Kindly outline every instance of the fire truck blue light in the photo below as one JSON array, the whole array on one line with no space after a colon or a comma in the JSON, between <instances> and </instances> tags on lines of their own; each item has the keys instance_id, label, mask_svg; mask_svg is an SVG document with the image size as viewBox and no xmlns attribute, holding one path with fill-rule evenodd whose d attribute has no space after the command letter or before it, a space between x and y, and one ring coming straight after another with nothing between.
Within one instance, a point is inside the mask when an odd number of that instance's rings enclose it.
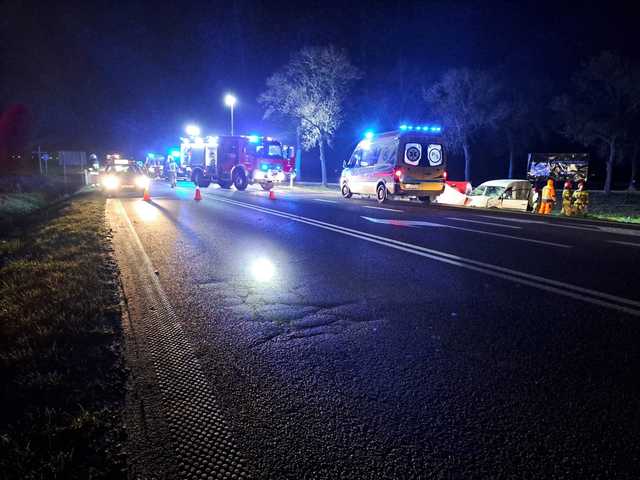
<instances>
[{"instance_id":1,"label":"fire truck blue light","mask_svg":"<svg viewBox=\"0 0 640 480\"><path fill-rule=\"evenodd\" d=\"M249 142L254 143L258 143L260 137L257 135L250 135L249 138Z\"/></svg>"},{"instance_id":2,"label":"fire truck blue light","mask_svg":"<svg viewBox=\"0 0 640 480\"><path fill-rule=\"evenodd\" d=\"M370 140L371 139L372 139L374 135L373 131L370 130L365 132L365 138Z\"/></svg>"},{"instance_id":3,"label":"fire truck blue light","mask_svg":"<svg viewBox=\"0 0 640 480\"><path fill-rule=\"evenodd\" d=\"M268 165L263 163L261 165L261 170L266 171L268 170Z\"/></svg>"}]
</instances>

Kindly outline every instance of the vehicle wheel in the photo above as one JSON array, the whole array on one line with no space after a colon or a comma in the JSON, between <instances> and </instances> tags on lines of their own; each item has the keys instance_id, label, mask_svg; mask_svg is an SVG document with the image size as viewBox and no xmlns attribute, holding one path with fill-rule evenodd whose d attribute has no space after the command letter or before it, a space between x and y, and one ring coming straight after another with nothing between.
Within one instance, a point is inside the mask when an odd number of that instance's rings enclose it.
<instances>
[{"instance_id":1,"label":"vehicle wheel","mask_svg":"<svg viewBox=\"0 0 640 480\"><path fill-rule=\"evenodd\" d=\"M384 183L380 183L377 187L376 191L376 195L378 203L384 203L388 198L388 192L386 187Z\"/></svg>"},{"instance_id":2,"label":"vehicle wheel","mask_svg":"<svg viewBox=\"0 0 640 480\"><path fill-rule=\"evenodd\" d=\"M431 197L427 196L421 196L417 198L423 203L427 205L431 203Z\"/></svg>"},{"instance_id":3,"label":"vehicle wheel","mask_svg":"<svg viewBox=\"0 0 640 480\"><path fill-rule=\"evenodd\" d=\"M353 194L352 193L349 188L347 184L343 184L341 191L343 197L347 199L352 197Z\"/></svg>"},{"instance_id":4,"label":"vehicle wheel","mask_svg":"<svg viewBox=\"0 0 640 480\"><path fill-rule=\"evenodd\" d=\"M219 184L221 188L225 189L229 189L230 188L232 183L229 181L225 181L221 180L217 182Z\"/></svg>"},{"instance_id":5,"label":"vehicle wheel","mask_svg":"<svg viewBox=\"0 0 640 480\"><path fill-rule=\"evenodd\" d=\"M268 191L272 189L274 185L273 182L265 182L267 183L262 183L260 184L263 190Z\"/></svg>"},{"instance_id":6,"label":"vehicle wheel","mask_svg":"<svg viewBox=\"0 0 640 480\"><path fill-rule=\"evenodd\" d=\"M247 187L247 178L243 170L241 169L236 169L233 174L233 184L237 190L242 191L246 189Z\"/></svg>"}]
</instances>

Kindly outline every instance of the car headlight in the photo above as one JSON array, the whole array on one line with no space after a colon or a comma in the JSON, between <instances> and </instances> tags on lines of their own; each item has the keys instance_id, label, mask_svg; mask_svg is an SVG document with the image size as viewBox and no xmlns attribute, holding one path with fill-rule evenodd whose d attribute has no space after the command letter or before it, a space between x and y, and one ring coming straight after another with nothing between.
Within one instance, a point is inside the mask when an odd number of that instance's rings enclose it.
<instances>
[{"instance_id":1,"label":"car headlight","mask_svg":"<svg viewBox=\"0 0 640 480\"><path fill-rule=\"evenodd\" d=\"M142 175L137 177L136 176L135 183L138 188L145 189L149 187L150 182L148 177Z\"/></svg>"},{"instance_id":2,"label":"car headlight","mask_svg":"<svg viewBox=\"0 0 640 480\"><path fill-rule=\"evenodd\" d=\"M113 190L118 188L120 183L119 179L116 176L110 175L106 177L105 178L103 182L104 187L109 190Z\"/></svg>"}]
</instances>

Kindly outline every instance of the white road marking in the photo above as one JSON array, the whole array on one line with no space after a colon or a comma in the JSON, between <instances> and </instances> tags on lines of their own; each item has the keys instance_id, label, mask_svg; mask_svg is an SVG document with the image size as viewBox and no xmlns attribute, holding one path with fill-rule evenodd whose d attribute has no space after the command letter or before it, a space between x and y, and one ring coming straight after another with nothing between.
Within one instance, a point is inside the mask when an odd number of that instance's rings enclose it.
<instances>
[{"instance_id":1,"label":"white road marking","mask_svg":"<svg viewBox=\"0 0 640 480\"><path fill-rule=\"evenodd\" d=\"M508 217L500 218L502 220L512 222L545 225L561 228L564 228L595 232L600 232L632 236L640 236L640 229L629 229L618 227L600 225L590 224L581 225L562 223L548 222L539 220L517 219ZM482 217L487 218L496 219L496 216L482 215Z\"/></svg>"},{"instance_id":2,"label":"white road marking","mask_svg":"<svg viewBox=\"0 0 640 480\"><path fill-rule=\"evenodd\" d=\"M317 198L313 198L314 201L329 203L337 203L337 201L331 200L321 199Z\"/></svg>"},{"instance_id":3,"label":"white road marking","mask_svg":"<svg viewBox=\"0 0 640 480\"><path fill-rule=\"evenodd\" d=\"M405 212L402 210L395 209L382 207L372 206L367 205L363 205L363 208L375 209L379 210L396 212L403 213Z\"/></svg>"},{"instance_id":4,"label":"white road marking","mask_svg":"<svg viewBox=\"0 0 640 480\"><path fill-rule=\"evenodd\" d=\"M457 221L474 223L492 226L495 226L504 228L517 229L521 229L522 227L510 225L500 224L499 223L487 222L476 220L467 219L455 217L447 217L447 219Z\"/></svg>"},{"instance_id":5,"label":"white road marking","mask_svg":"<svg viewBox=\"0 0 640 480\"><path fill-rule=\"evenodd\" d=\"M623 241L609 240L609 243L612 243L624 245L638 247L640 248L640 244L638 243L629 242Z\"/></svg>"},{"instance_id":6,"label":"white road marking","mask_svg":"<svg viewBox=\"0 0 640 480\"><path fill-rule=\"evenodd\" d=\"M490 264L444 252L349 228L289 213L229 199L216 195L211 195L214 200L309 225L409 253L465 269L474 271L505 280L511 283L517 283L581 301L616 310L640 317L640 302L638 301L594 290L536 275Z\"/></svg>"},{"instance_id":7,"label":"white road marking","mask_svg":"<svg viewBox=\"0 0 640 480\"><path fill-rule=\"evenodd\" d=\"M527 238L492 232L445 224L441 224L430 222L407 220L385 219L380 219L362 216L362 218L374 223L379 223L397 226L422 226L441 227L481 234L492 236L517 240L537 244L562 248L573 248L569 245L562 244L551 242Z\"/></svg>"},{"instance_id":8,"label":"white road marking","mask_svg":"<svg viewBox=\"0 0 640 480\"><path fill-rule=\"evenodd\" d=\"M388 219L383 219L364 216L360 217L374 223L385 224L389 225L398 226L410 227L417 226L442 227L447 227L447 225L425 221L412 220Z\"/></svg>"}]
</instances>

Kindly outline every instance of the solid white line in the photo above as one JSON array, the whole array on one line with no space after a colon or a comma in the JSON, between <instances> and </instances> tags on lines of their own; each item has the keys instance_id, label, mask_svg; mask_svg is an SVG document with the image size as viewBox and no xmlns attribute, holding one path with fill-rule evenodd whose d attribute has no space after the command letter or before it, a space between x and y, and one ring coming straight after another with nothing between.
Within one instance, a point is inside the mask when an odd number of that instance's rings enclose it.
<instances>
[{"instance_id":1,"label":"solid white line","mask_svg":"<svg viewBox=\"0 0 640 480\"><path fill-rule=\"evenodd\" d=\"M624 245L638 247L640 248L640 244L638 243L629 242L613 240L610 240L607 242L612 243Z\"/></svg>"},{"instance_id":2,"label":"solid white line","mask_svg":"<svg viewBox=\"0 0 640 480\"><path fill-rule=\"evenodd\" d=\"M333 203L333 204L337 203L337 201L331 200L321 199L317 198L313 198L314 201L329 203Z\"/></svg>"},{"instance_id":3,"label":"solid white line","mask_svg":"<svg viewBox=\"0 0 640 480\"><path fill-rule=\"evenodd\" d=\"M405 212L402 210L395 209L382 207L372 206L367 205L363 205L363 208L375 209L379 210L396 212L403 213Z\"/></svg>"},{"instance_id":4,"label":"solid white line","mask_svg":"<svg viewBox=\"0 0 640 480\"><path fill-rule=\"evenodd\" d=\"M212 196L218 201L295 221L392 248L488 275L521 284L585 302L620 311L636 316L640 316L640 302L630 299L543 277L536 275L490 264L444 252L344 227L297 215L262 207L217 196Z\"/></svg>"},{"instance_id":5,"label":"solid white line","mask_svg":"<svg viewBox=\"0 0 640 480\"><path fill-rule=\"evenodd\" d=\"M522 227L510 225L500 224L499 223L487 222L476 220L467 219L455 217L447 217L447 219L457 221L474 223L492 226L495 226L504 228L517 229L521 229Z\"/></svg>"}]
</instances>

